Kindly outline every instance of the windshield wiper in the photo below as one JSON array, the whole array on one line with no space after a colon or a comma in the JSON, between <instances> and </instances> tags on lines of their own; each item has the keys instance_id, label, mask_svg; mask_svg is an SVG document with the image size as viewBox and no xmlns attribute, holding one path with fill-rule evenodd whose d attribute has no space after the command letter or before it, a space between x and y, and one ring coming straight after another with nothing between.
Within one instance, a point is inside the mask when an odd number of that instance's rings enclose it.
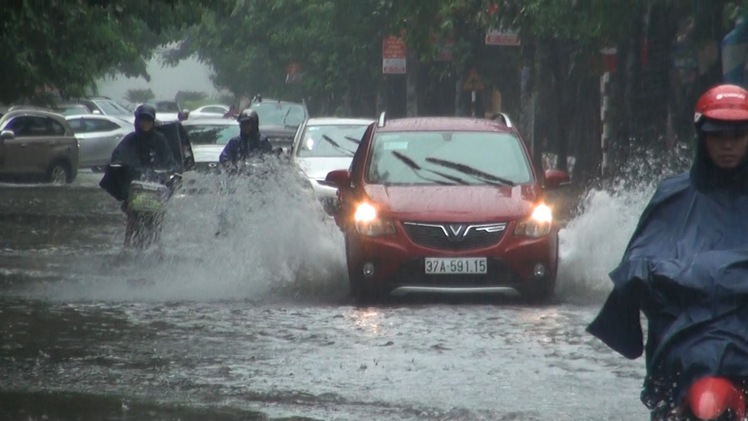
<instances>
[{"instance_id":1,"label":"windshield wiper","mask_svg":"<svg viewBox=\"0 0 748 421\"><path fill-rule=\"evenodd\" d=\"M347 148L343 147L340 145L327 135L323 134L322 138L329 143L335 148L338 150L343 151L353 156L355 155L355 151L350 150Z\"/></svg>"},{"instance_id":2,"label":"windshield wiper","mask_svg":"<svg viewBox=\"0 0 748 421\"><path fill-rule=\"evenodd\" d=\"M452 169L488 182L492 184L502 184L510 186L516 185L516 183L510 180L490 174L467 165L437 158L427 157L424 161Z\"/></svg>"},{"instance_id":3,"label":"windshield wiper","mask_svg":"<svg viewBox=\"0 0 748 421\"><path fill-rule=\"evenodd\" d=\"M345 139L357 144L360 144L360 139L358 139L348 136L344 136Z\"/></svg>"},{"instance_id":4,"label":"windshield wiper","mask_svg":"<svg viewBox=\"0 0 748 421\"><path fill-rule=\"evenodd\" d=\"M431 173L435 174L452 181L461 184L469 184L464 180L463 180L458 177L453 176L436 171L425 169L421 167L409 157L408 157L397 151L392 151L392 154L397 158L404 163L410 168L414 170L414 172L418 177L431 182L443 185L449 185L453 184L442 181L423 176L418 172L422 171L427 171Z\"/></svg>"}]
</instances>

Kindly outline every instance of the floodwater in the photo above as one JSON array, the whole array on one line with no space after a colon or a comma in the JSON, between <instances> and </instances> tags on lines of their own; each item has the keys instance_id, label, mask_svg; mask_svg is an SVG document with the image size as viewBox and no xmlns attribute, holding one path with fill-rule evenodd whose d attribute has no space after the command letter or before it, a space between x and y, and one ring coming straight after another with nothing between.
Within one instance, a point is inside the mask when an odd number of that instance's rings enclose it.
<instances>
[{"instance_id":1,"label":"floodwater","mask_svg":"<svg viewBox=\"0 0 748 421\"><path fill-rule=\"evenodd\" d=\"M240 187L231 194L220 194L226 186L212 180L195 180L209 191L174 199L167 215L161 247L139 253L122 251L124 220L117 203L97 187L100 174L84 173L69 187L0 185L0 420L14 420L644 420L649 414L638 399L644 371L643 360L628 361L584 332L610 289L606 274L614 267L652 190L589 193L581 215L571 220L561 232L561 270L556 298L548 305L529 305L513 300L446 300L433 298L392 302L361 308L349 300L342 236L304 189L282 179Z\"/></svg>"}]
</instances>

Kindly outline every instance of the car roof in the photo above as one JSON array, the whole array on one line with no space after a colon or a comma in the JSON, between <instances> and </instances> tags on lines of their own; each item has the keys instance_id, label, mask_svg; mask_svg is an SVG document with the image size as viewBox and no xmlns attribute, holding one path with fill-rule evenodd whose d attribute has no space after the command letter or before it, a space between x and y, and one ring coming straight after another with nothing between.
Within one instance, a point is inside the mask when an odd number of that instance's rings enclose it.
<instances>
[{"instance_id":1,"label":"car roof","mask_svg":"<svg viewBox=\"0 0 748 421\"><path fill-rule=\"evenodd\" d=\"M377 128L377 132L423 131L485 131L512 132L510 128L503 124L494 120L466 117L413 117L411 118L406 118L386 120L385 125Z\"/></svg>"},{"instance_id":2,"label":"car roof","mask_svg":"<svg viewBox=\"0 0 748 421\"><path fill-rule=\"evenodd\" d=\"M131 124L127 121L122 118L115 115L111 115L88 113L90 114L84 114L66 115L62 116L67 120L79 118L87 118L105 120L114 122L118 123L122 123Z\"/></svg>"},{"instance_id":3,"label":"car roof","mask_svg":"<svg viewBox=\"0 0 748 421\"><path fill-rule=\"evenodd\" d=\"M182 122L183 126L211 125L225 125L228 126L235 125L239 126L237 120L233 118L224 118L202 118L188 119Z\"/></svg>"},{"instance_id":4,"label":"car roof","mask_svg":"<svg viewBox=\"0 0 748 421\"><path fill-rule=\"evenodd\" d=\"M372 119L356 118L350 118L328 117L315 117L313 118L309 118L306 123L307 126L312 125L362 125L360 124L368 125L376 121Z\"/></svg>"},{"instance_id":5,"label":"car roof","mask_svg":"<svg viewBox=\"0 0 748 421\"><path fill-rule=\"evenodd\" d=\"M11 111L9 111L0 117L0 123L3 123L8 120L15 117L20 116L37 116L48 117L53 119L61 124L69 130L71 130L66 120L63 115L50 111L38 109L22 108L24 109L18 109Z\"/></svg>"}]
</instances>

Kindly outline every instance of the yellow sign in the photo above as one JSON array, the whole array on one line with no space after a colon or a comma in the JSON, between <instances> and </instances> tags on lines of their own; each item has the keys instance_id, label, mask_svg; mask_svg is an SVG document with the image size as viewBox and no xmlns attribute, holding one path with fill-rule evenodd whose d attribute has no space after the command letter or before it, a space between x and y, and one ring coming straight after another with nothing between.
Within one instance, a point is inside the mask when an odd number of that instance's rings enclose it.
<instances>
[{"instance_id":1,"label":"yellow sign","mask_svg":"<svg viewBox=\"0 0 748 421\"><path fill-rule=\"evenodd\" d=\"M464 84L462 88L466 91L477 91L485 89L483 83L475 69L472 69L468 75Z\"/></svg>"}]
</instances>

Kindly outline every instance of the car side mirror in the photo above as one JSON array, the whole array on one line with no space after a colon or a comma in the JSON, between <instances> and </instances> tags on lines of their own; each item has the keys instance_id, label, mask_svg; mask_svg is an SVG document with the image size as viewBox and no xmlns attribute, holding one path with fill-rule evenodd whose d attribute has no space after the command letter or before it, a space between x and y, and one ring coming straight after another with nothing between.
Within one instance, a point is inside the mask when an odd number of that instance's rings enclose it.
<instances>
[{"instance_id":1,"label":"car side mirror","mask_svg":"<svg viewBox=\"0 0 748 421\"><path fill-rule=\"evenodd\" d=\"M0 134L0 143L6 140L11 140L15 138L15 133L11 130L3 130Z\"/></svg>"},{"instance_id":2,"label":"car side mirror","mask_svg":"<svg viewBox=\"0 0 748 421\"><path fill-rule=\"evenodd\" d=\"M345 186L349 186L351 179L348 170L336 170L328 173L325 179L326 184L330 186L339 188Z\"/></svg>"},{"instance_id":3,"label":"car side mirror","mask_svg":"<svg viewBox=\"0 0 748 421\"><path fill-rule=\"evenodd\" d=\"M556 189L562 186L571 184L571 180L567 172L558 170L549 169L545 171L545 189Z\"/></svg>"}]
</instances>

